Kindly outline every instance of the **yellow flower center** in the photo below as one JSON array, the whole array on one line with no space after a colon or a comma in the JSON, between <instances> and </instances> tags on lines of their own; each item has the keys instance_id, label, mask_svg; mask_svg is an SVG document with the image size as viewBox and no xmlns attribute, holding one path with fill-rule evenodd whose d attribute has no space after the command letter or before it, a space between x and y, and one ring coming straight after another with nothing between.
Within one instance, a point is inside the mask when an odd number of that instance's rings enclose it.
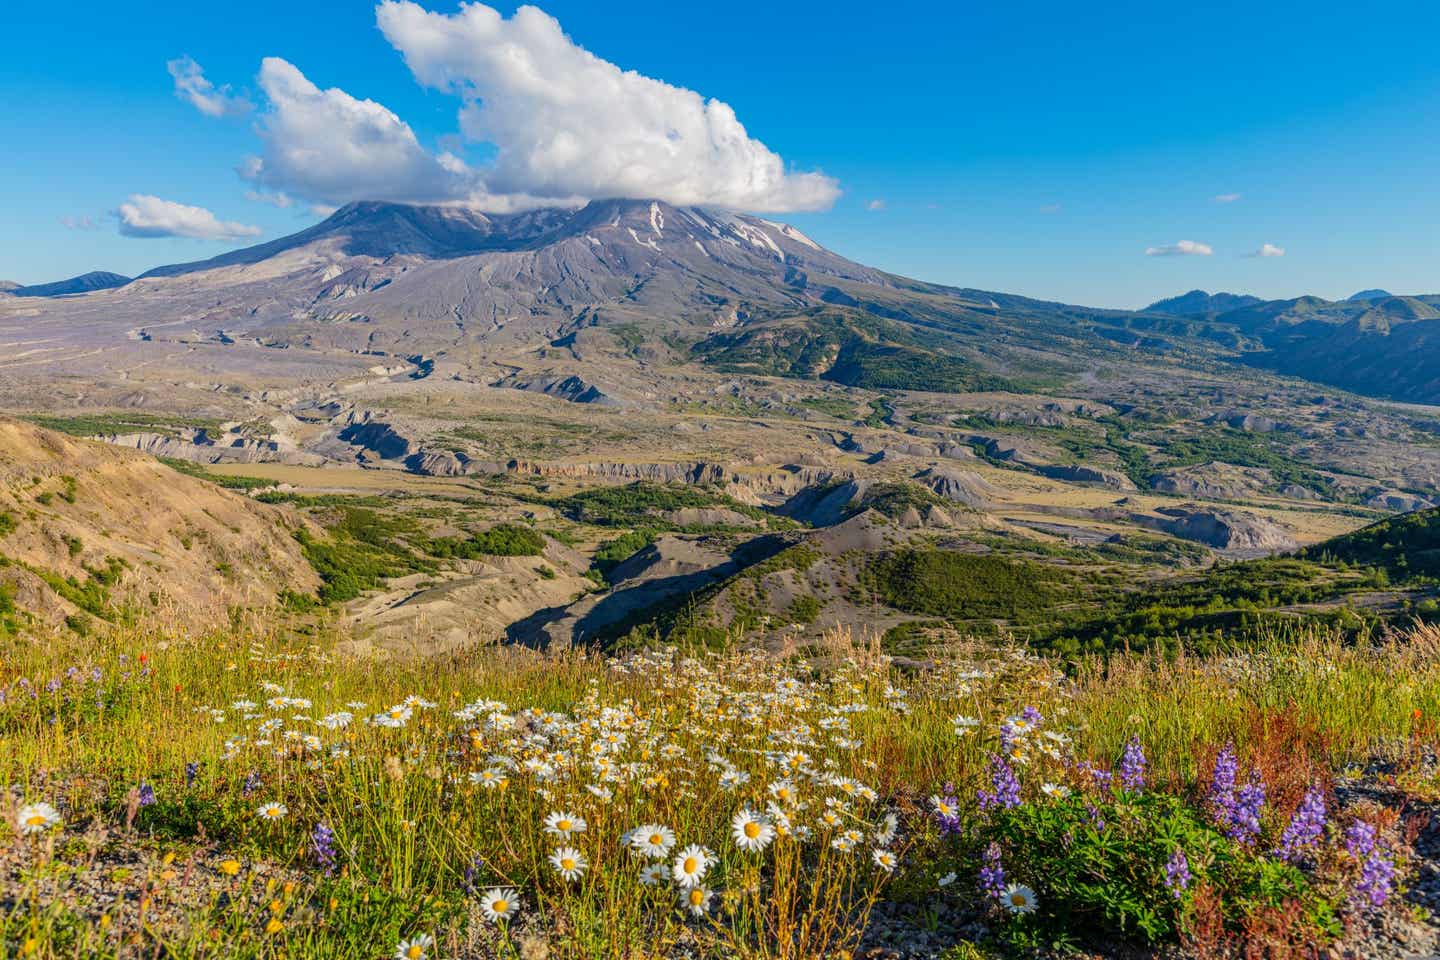
<instances>
[{"instance_id":1,"label":"yellow flower center","mask_svg":"<svg viewBox=\"0 0 1440 960\"><path fill-rule=\"evenodd\" d=\"M649 843L656 846L660 846L663 845L663 836L657 832L649 836Z\"/></svg>"},{"instance_id":2,"label":"yellow flower center","mask_svg":"<svg viewBox=\"0 0 1440 960\"><path fill-rule=\"evenodd\" d=\"M695 906L699 906L703 903L704 897L703 891L697 888L691 890L688 895L688 898L691 905Z\"/></svg>"},{"instance_id":3,"label":"yellow flower center","mask_svg":"<svg viewBox=\"0 0 1440 960\"><path fill-rule=\"evenodd\" d=\"M687 874L694 873L698 868L698 862L696 858L692 856L685 859L682 865L682 871Z\"/></svg>"},{"instance_id":4,"label":"yellow flower center","mask_svg":"<svg viewBox=\"0 0 1440 960\"><path fill-rule=\"evenodd\" d=\"M417 944L412 944L405 952L405 956L411 960L420 960L424 955L423 949Z\"/></svg>"},{"instance_id":5,"label":"yellow flower center","mask_svg":"<svg viewBox=\"0 0 1440 960\"><path fill-rule=\"evenodd\" d=\"M1017 906L1023 905L1025 902L1025 897L1021 894L1017 892L1011 896L1011 903Z\"/></svg>"},{"instance_id":6,"label":"yellow flower center","mask_svg":"<svg viewBox=\"0 0 1440 960\"><path fill-rule=\"evenodd\" d=\"M33 814L25 821L27 826L43 826L46 822L46 817L42 814Z\"/></svg>"},{"instance_id":7,"label":"yellow flower center","mask_svg":"<svg viewBox=\"0 0 1440 960\"><path fill-rule=\"evenodd\" d=\"M575 869L576 863L574 859L567 857L561 859L561 866L566 871L571 871Z\"/></svg>"},{"instance_id":8,"label":"yellow flower center","mask_svg":"<svg viewBox=\"0 0 1440 960\"><path fill-rule=\"evenodd\" d=\"M757 822L752 821L746 823L743 828L744 835L750 839L754 839L758 837L760 833L760 828Z\"/></svg>"},{"instance_id":9,"label":"yellow flower center","mask_svg":"<svg viewBox=\"0 0 1440 960\"><path fill-rule=\"evenodd\" d=\"M572 824L570 820L566 819L562 819L556 822L557 829L563 832L567 832L571 830Z\"/></svg>"}]
</instances>

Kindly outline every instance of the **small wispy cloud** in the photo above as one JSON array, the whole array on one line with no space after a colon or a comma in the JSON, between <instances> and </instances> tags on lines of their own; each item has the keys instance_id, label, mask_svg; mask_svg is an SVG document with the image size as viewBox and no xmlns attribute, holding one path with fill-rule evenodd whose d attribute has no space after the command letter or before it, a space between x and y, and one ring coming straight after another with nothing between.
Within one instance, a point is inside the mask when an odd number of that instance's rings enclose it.
<instances>
[{"instance_id":1,"label":"small wispy cloud","mask_svg":"<svg viewBox=\"0 0 1440 960\"><path fill-rule=\"evenodd\" d=\"M293 206L296 201L283 191L274 192L259 190L248 190L244 195L247 200L271 205L281 209L287 209Z\"/></svg>"},{"instance_id":2,"label":"small wispy cloud","mask_svg":"<svg viewBox=\"0 0 1440 960\"><path fill-rule=\"evenodd\" d=\"M1216 195L1212 198L1214 202L1224 204L1233 203L1240 200L1243 196L1239 193L1225 193Z\"/></svg>"},{"instance_id":3,"label":"small wispy cloud","mask_svg":"<svg viewBox=\"0 0 1440 960\"><path fill-rule=\"evenodd\" d=\"M261 232L260 228L236 222L222 221L206 208L178 203L150 195L133 195L115 211L119 221L119 232L125 236L139 238L182 237L199 239L232 241L257 237Z\"/></svg>"},{"instance_id":4,"label":"small wispy cloud","mask_svg":"<svg viewBox=\"0 0 1440 960\"><path fill-rule=\"evenodd\" d=\"M880 211L886 209L886 202L882 199L877 198L869 201L866 206L866 209L870 211Z\"/></svg>"},{"instance_id":5,"label":"small wispy cloud","mask_svg":"<svg viewBox=\"0 0 1440 960\"><path fill-rule=\"evenodd\" d=\"M1254 258L1272 258L1285 256L1286 252L1285 248L1266 242L1261 245L1258 249L1244 255L1247 257Z\"/></svg>"},{"instance_id":6,"label":"small wispy cloud","mask_svg":"<svg viewBox=\"0 0 1440 960\"><path fill-rule=\"evenodd\" d=\"M93 230L98 229L100 225L95 219L88 215L77 216L65 215L59 218L60 223L68 229L75 230Z\"/></svg>"},{"instance_id":7,"label":"small wispy cloud","mask_svg":"<svg viewBox=\"0 0 1440 960\"><path fill-rule=\"evenodd\" d=\"M1213 249L1209 245L1191 240L1181 240L1174 244L1146 247L1145 256L1209 256L1213 254Z\"/></svg>"},{"instance_id":8,"label":"small wispy cloud","mask_svg":"<svg viewBox=\"0 0 1440 960\"><path fill-rule=\"evenodd\" d=\"M1059 214L1063 209L1062 204L1058 203L1050 203L1042 205L1039 209L1039 212L1046 214Z\"/></svg>"},{"instance_id":9,"label":"small wispy cloud","mask_svg":"<svg viewBox=\"0 0 1440 960\"><path fill-rule=\"evenodd\" d=\"M203 68L193 59L185 56L167 62L167 69L173 79L176 96L189 103L206 116L214 117L237 116L249 113L254 106L245 95L232 93L228 84L218 88L204 76Z\"/></svg>"}]
</instances>

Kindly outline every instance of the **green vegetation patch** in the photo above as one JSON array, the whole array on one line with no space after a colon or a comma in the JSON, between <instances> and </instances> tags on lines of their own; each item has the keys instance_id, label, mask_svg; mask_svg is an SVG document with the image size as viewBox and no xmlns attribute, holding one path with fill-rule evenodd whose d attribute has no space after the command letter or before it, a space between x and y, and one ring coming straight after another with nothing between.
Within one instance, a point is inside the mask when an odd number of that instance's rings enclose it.
<instances>
[{"instance_id":1,"label":"green vegetation patch","mask_svg":"<svg viewBox=\"0 0 1440 960\"><path fill-rule=\"evenodd\" d=\"M225 489L248 491L276 486L276 481L251 476L212 474L201 465L184 459L165 457L159 457L158 459L167 466L179 473L213 483Z\"/></svg>"},{"instance_id":2,"label":"green vegetation patch","mask_svg":"<svg viewBox=\"0 0 1440 960\"><path fill-rule=\"evenodd\" d=\"M502 523L467 538L447 538L431 540L425 550L431 556L443 559L474 559L486 556L515 557L526 556L538 556L543 553L546 543L544 536L530 528L514 524Z\"/></svg>"},{"instance_id":3,"label":"green vegetation patch","mask_svg":"<svg viewBox=\"0 0 1440 960\"><path fill-rule=\"evenodd\" d=\"M931 549L908 549L874 559L866 570L866 581L879 601L904 612L961 621L1003 620L1009 623L1034 623L1068 599L1064 572L1039 564L1001 557Z\"/></svg>"},{"instance_id":4,"label":"green vegetation patch","mask_svg":"<svg viewBox=\"0 0 1440 960\"><path fill-rule=\"evenodd\" d=\"M665 515L680 509L718 507L730 510L757 521L766 522L772 519L763 510L738 502L725 495L699 487L675 484L656 484L641 481L624 486L600 487L579 492L548 503L571 520L602 527L648 527L656 529L682 529L665 519Z\"/></svg>"},{"instance_id":5,"label":"green vegetation patch","mask_svg":"<svg viewBox=\"0 0 1440 960\"><path fill-rule=\"evenodd\" d=\"M218 432L221 421L211 419L129 412L119 413L82 415L63 417L34 415L23 418L43 428L79 437L145 432L177 435L186 430L197 429Z\"/></svg>"}]
</instances>

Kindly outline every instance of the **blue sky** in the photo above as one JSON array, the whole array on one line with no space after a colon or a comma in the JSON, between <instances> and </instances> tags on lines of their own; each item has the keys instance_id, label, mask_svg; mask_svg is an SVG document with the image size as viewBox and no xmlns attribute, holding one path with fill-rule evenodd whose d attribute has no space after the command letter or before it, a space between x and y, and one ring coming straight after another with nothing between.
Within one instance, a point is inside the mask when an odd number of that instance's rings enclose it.
<instances>
[{"instance_id":1,"label":"blue sky","mask_svg":"<svg viewBox=\"0 0 1440 960\"><path fill-rule=\"evenodd\" d=\"M1440 11L1431 3L1323 4L988 3L784 4L738 0L722 7L632 0L624 5L566 0L540 4L574 43L607 62L729 104L748 136L784 159L787 181L754 203L795 207L833 205L774 214L848 257L923 279L1097 305L1131 307L1196 287L1278 297L1311 293L1336 298L1373 285L1405 293L1440 292L1440 76L1431 47ZM456 50L443 56L421 46L421 10L385 33L370 2L149 3L143 9L111 3L27 4L7 10L7 34L25 38L0 57L0 279L37 283L99 268L133 275L159 263L195 259L306 227L336 201L393 183L397 200L483 186L498 195L604 192L620 173L590 163L584 140L577 170L514 161L490 171L496 152L475 131L503 127L502 158L544 134L526 127L546 99L507 102L517 87L455 27ZM384 105L414 134L379 181L361 156L342 170L286 165L306 115L285 113L272 84L304 82ZM178 95L166 63L189 56L215 88L229 84L233 116L208 116ZM488 119L462 124L463 89L440 79L459 70L487 92ZM753 146L676 188L686 197L765 155ZM653 87L636 87L637 108L613 122L642 124ZM290 65L300 82L261 69L265 57ZM1186 241L1210 254L1150 255ZM752 194L719 191L713 197L745 206ZM263 173L236 173L253 156L264 156ZM456 3L428 2L427 10L453 15ZM252 198L285 194L285 209ZM157 236L180 231L227 239ZM1284 255L1253 256L1267 243Z\"/></svg>"}]
</instances>

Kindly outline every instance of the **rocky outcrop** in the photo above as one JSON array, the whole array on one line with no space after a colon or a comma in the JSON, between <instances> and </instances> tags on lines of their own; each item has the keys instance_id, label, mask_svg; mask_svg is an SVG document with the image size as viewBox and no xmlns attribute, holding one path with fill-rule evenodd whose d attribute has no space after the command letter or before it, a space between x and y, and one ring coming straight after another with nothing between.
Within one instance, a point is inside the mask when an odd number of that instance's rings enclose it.
<instances>
[{"instance_id":1,"label":"rocky outcrop","mask_svg":"<svg viewBox=\"0 0 1440 960\"><path fill-rule=\"evenodd\" d=\"M1435 506L1433 502L1423 497L1401 491L1391 490L1382 490L1369 497L1366 501L1366 505L1374 508L1388 510L1400 513L1406 513Z\"/></svg>"},{"instance_id":2,"label":"rocky outcrop","mask_svg":"<svg viewBox=\"0 0 1440 960\"><path fill-rule=\"evenodd\" d=\"M924 483L939 496L975 509L985 509L989 504L995 489L977 473L949 468L936 466L917 474L916 479Z\"/></svg>"},{"instance_id":3,"label":"rocky outcrop","mask_svg":"<svg viewBox=\"0 0 1440 960\"><path fill-rule=\"evenodd\" d=\"M540 393L575 403L608 406L625 406L624 402L592 383L574 375L556 375L524 376L516 374L495 381L492 386Z\"/></svg>"},{"instance_id":4,"label":"rocky outcrop","mask_svg":"<svg viewBox=\"0 0 1440 960\"><path fill-rule=\"evenodd\" d=\"M1180 538L1202 543L1215 549L1253 555L1283 552L1295 549L1297 544L1287 528L1265 517L1245 512L1186 505L1179 507L1160 508L1158 517L1139 514L1132 516L1133 521Z\"/></svg>"},{"instance_id":5,"label":"rocky outcrop","mask_svg":"<svg viewBox=\"0 0 1440 960\"><path fill-rule=\"evenodd\" d=\"M95 438L112 445L138 450L152 455L209 464L228 463L279 463L311 466L323 464L327 458L300 449L293 444L266 437L254 437L235 432L210 435L204 430L186 430L175 433L142 432L99 436Z\"/></svg>"},{"instance_id":6,"label":"rocky outcrop","mask_svg":"<svg viewBox=\"0 0 1440 960\"><path fill-rule=\"evenodd\" d=\"M668 512L664 517L667 521L677 526L687 528L702 527L754 528L761 525L760 521L754 518L727 508L711 507L709 508L684 508Z\"/></svg>"},{"instance_id":7,"label":"rocky outcrop","mask_svg":"<svg viewBox=\"0 0 1440 960\"><path fill-rule=\"evenodd\" d=\"M1078 483L1092 484L1123 491L1135 491L1138 487L1125 475L1117 471L1085 465L1043 465L1035 468L1037 473L1048 478Z\"/></svg>"},{"instance_id":8,"label":"rocky outcrop","mask_svg":"<svg viewBox=\"0 0 1440 960\"><path fill-rule=\"evenodd\" d=\"M1274 476L1267 470L1260 468L1245 468L1215 461L1162 471L1150 477L1149 486L1156 491L1206 499L1246 499L1264 494L1275 485Z\"/></svg>"}]
</instances>

